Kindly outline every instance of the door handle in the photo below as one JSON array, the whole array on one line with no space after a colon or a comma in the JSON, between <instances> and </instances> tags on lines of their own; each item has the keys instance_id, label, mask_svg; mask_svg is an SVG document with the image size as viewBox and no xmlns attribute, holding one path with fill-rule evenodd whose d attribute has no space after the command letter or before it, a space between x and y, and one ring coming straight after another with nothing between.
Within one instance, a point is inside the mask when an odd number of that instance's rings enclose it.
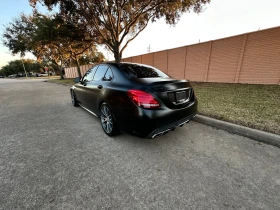
<instances>
[{"instance_id":1,"label":"door handle","mask_svg":"<svg viewBox=\"0 0 280 210\"><path fill-rule=\"evenodd\" d=\"M98 89L102 89L104 87L102 85L98 85Z\"/></svg>"}]
</instances>

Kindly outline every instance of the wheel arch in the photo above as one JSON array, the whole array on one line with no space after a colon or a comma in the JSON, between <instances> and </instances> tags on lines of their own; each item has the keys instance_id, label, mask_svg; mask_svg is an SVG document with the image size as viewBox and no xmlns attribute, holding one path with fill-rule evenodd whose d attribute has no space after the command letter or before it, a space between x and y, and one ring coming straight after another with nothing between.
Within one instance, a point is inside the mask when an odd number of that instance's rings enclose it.
<instances>
[{"instance_id":1,"label":"wheel arch","mask_svg":"<svg viewBox=\"0 0 280 210\"><path fill-rule=\"evenodd\" d=\"M106 101L103 99L104 100L100 100L98 108L99 109L99 113L98 113L100 117L100 109L103 103L104 104L105 103L109 108L111 112L111 114L112 114L114 119L116 123L118 122L114 112L111 105Z\"/></svg>"}]
</instances>

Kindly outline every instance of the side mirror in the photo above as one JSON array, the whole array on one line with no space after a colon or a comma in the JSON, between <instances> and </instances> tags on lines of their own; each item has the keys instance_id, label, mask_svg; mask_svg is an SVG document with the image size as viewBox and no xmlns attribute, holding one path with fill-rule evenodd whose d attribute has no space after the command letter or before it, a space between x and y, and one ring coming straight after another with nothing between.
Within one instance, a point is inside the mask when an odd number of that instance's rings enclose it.
<instances>
[{"instance_id":1,"label":"side mirror","mask_svg":"<svg viewBox=\"0 0 280 210\"><path fill-rule=\"evenodd\" d=\"M105 81L111 81L112 79L112 77L110 75L109 78L107 78L103 77L102 80Z\"/></svg>"},{"instance_id":2,"label":"side mirror","mask_svg":"<svg viewBox=\"0 0 280 210\"><path fill-rule=\"evenodd\" d=\"M78 77L74 78L74 82L77 83L81 82L80 81L80 79L81 78Z\"/></svg>"}]
</instances>

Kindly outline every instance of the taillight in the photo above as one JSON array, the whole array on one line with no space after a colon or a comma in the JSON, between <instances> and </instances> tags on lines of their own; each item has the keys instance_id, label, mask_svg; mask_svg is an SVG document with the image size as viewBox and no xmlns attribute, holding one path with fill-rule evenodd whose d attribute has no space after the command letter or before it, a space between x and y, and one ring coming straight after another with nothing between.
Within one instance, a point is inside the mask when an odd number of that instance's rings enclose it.
<instances>
[{"instance_id":1,"label":"taillight","mask_svg":"<svg viewBox=\"0 0 280 210\"><path fill-rule=\"evenodd\" d=\"M150 94L140 90L129 90L128 93L128 95L133 102L138 106L143 108L152 109L160 107L160 105L156 99Z\"/></svg>"}]
</instances>

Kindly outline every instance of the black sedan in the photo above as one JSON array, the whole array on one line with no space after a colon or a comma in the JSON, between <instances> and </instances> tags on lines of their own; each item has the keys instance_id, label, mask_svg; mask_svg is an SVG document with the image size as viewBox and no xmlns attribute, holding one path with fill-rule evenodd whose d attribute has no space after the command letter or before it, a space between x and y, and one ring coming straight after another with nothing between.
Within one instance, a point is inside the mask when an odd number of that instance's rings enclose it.
<instances>
[{"instance_id":1,"label":"black sedan","mask_svg":"<svg viewBox=\"0 0 280 210\"><path fill-rule=\"evenodd\" d=\"M73 85L70 90L73 106L80 106L94 115L100 118L102 127L105 133L110 136L116 135L120 131L136 135L141 137L154 138L170 131L188 122L195 117L197 110L197 100L190 82L186 80L180 80L174 79L157 69L147 65L131 63L103 63L90 68L82 79L76 77L74 80L77 84Z\"/></svg>"}]
</instances>

